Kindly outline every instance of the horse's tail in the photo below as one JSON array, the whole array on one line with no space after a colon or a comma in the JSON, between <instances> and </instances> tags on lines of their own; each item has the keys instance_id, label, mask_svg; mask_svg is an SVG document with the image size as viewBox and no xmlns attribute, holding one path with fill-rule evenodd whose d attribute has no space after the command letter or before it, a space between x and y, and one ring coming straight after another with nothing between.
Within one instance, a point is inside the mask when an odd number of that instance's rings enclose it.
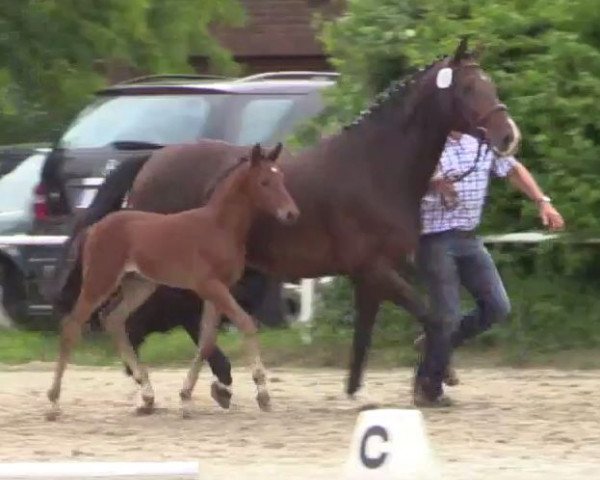
<instances>
[{"instance_id":1,"label":"horse's tail","mask_svg":"<svg viewBox=\"0 0 600 480\"><path fill-rule=\"evenodd\" d=\"M83 214L76 224L66 243L62 254L58 262L56 272L52 283L51 290L47 290L47 295L58 313L62 315L69 313L72 309L79 295L82 284L82 268L81 249L87 228L100 220L111 212L119 210L138 173L152 155L147 155L129 159L118 166L107 178L98 191L93 201Z\"/></svg>"}]
</instances>

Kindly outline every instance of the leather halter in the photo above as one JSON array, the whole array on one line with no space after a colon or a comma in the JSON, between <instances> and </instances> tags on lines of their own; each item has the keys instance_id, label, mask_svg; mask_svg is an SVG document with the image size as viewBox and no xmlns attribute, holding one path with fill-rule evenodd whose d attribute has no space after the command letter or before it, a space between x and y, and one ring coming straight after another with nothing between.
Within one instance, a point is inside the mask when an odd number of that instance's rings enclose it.
<instances>
[{"instance_id":1,"label":"leather halter","mask_svg":"<svg viewBox=\"0 0 600 480\"><path fill-rule=\"evenodd\" d=\"M489 152L490 146L486 136L487 129L483 126L494 113L502 111L506 112L508 109L504 103L498 103L482 114L473 122L469 122L471 125L475 133L479 143L476 157L472 166L467 171L449 180L453 183L459 182L474 172L481 158L481 150L484 143L486 146L484 157ZM456 69L473 67L480 68L480 65L476 63L470 63L456 67Z\"/></svg>"}]
</instances>

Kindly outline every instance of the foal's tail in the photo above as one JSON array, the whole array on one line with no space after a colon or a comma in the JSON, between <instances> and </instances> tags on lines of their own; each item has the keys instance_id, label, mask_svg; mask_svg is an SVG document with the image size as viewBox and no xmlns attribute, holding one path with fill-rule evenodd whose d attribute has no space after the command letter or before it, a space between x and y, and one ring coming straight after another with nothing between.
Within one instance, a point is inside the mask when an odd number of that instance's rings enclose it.
<instances>
[{"instance_id":1,"label":"foal's tail","mask_svg":"<svg viewBox=\"0 0 600 480\"><path fill-rule=\"evenodd\" d=\"M82 286L82 262L81 255L83 242L87 228L100 220L111 212L119 210L127 193L130 189L138 173L152 155L148 154L140 157L129 159L121 164L108 176L106 180L98 190L97 195L78 221L67 241L61 257L58 262L55 276L53 280L52 290L46 293L57 312L62 315L69 313L77 300Z\"/></svg>"}]
</instances>

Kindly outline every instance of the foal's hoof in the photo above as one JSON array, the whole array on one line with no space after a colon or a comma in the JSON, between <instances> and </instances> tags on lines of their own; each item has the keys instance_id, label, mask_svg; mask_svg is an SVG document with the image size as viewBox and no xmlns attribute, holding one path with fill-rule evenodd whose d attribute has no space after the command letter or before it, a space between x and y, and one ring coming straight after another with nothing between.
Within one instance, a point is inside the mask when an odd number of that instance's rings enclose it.
<instances>
[{"instance_id":1,"label":"foal's hoof","mask_svg":"<svg viewBox=\"0 0 600 480\"><path fill-rule=\"evenodd\" d=\"M153 396L146 395L142 395L142 401L143 403L136 408L136 415L150 415L154 413L154 401L155 401Z\"/></svg>"},{"instance_id":2,"label":"foal's hoof","mask_svg":"<svg viewBox=\"0 0 600 480\"><path fill-rule=\"evenodd\" d=\"M193 417L192 407L193 407L191 400L182 400L181 409L181 417L184 419L189 419Z\"/></svg>"},{"instance_id":3,"label":"foal's hoof","mask_svg":"<svg viewBox=\"0 0 600 480\"><path fill-rule=\"evenodd\" d=\"M218 405L224 409L229 409L232 395L231 388L215 380L211 385L211 395L214 400L218 403Z\"/></svg>"},{"instance_id":4,"label":"foal's hoof","mask_svg":"<svg viewBox=\"0 0 600 480\"><path fill-rule=\"evenodd\" d=\"M271 411L270 398L269 393L266 391L260 391L257 395L256 399L260 409L263 411Z\"/></svg>"}]
</instances>

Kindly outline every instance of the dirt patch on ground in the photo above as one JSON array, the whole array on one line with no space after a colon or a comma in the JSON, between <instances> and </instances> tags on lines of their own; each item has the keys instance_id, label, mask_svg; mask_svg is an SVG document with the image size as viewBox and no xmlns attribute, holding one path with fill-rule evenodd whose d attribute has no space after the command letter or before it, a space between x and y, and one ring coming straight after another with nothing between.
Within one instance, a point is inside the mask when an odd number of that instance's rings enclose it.
<instances>
[{"instance_id":1,"label":"dirt patch on ground","mask_svg":"<svg viewBox=\"0 0 600 480\"><path fill-rule=\"evenodd\" d=\"M119 369L70 367L66 374L63 391L63 415L57 423L46 422L43 417L47 404L45 393L52 379L49 365L38 364L25 367L6 367L0 373L0 461L55 460L199 460L207 478L243 479L272 477L290 479L337 479L345 460L359 405L346 399L342 392L346 372L339 370L275 369L270 372L270 389L273 399L273 412L260 413L254 400L254 388L247 370L241 369L234 371L234 398L231 410L225 412L215 405L209 395L210 373L204 369L195 392L195 413L191 420L180 419L178 392L185 374L183 369L153 370L151 376L156 391L158 412L151 416L134 415L135 386ZM460 373L463 384L449 391L458 404L450 409L424 412L431 442L440 461L444 478L461 479L498 479L593 478L600 472L600 416L599 371L483 369L462 369ZM401 369L384 372L371 370L367 374L367 386L363 400L374 401L384 407L410 408L410 369Z\"/></svg>"}]
</instances>

